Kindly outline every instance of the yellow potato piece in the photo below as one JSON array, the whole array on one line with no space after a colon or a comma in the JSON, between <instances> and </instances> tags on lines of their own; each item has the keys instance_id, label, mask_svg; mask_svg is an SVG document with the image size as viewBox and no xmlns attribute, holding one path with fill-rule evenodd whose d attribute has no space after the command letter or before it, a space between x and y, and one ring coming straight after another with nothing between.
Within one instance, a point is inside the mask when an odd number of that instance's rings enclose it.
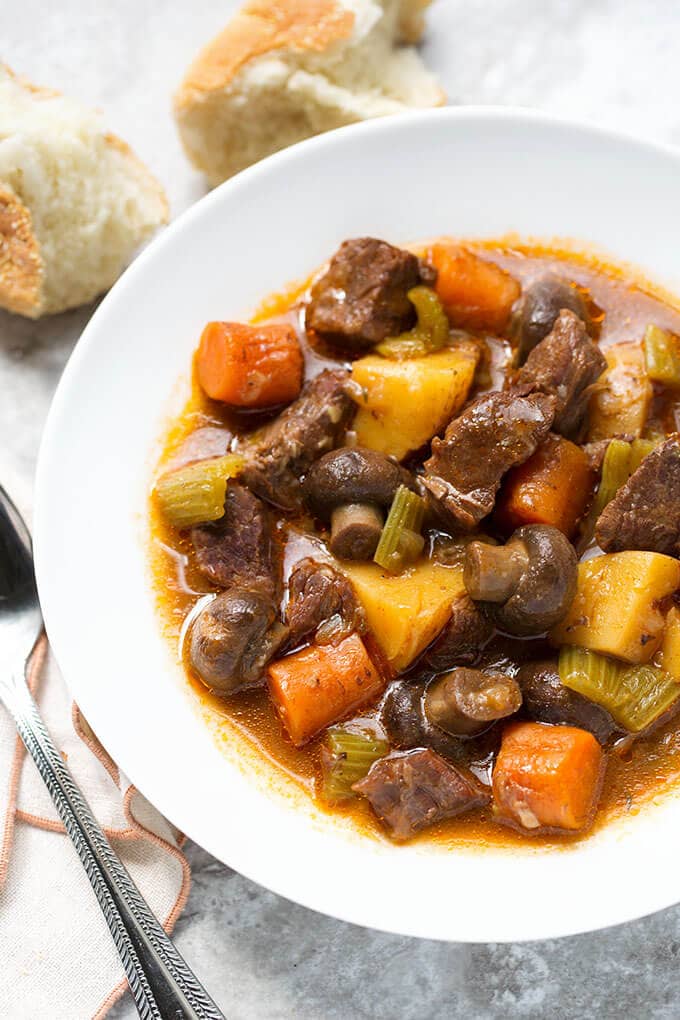
<instances>
[{"instance_id":1,"label":"yellow potato piece","mask_svg":"<svg viewBox=\"0 0 680 1020\"><path fill-rule=\"evenodd\" d=\"M409 452L418 449L442 429L463 405L473 380L480 349L472 342L465 341L454 348L448 348L426 356L396 361L373 355L357 360L352 367L352 379L361 387L363 396L354 397L359 406L354 425L359 444L401 459Z\"/></svg>"},{"instance_id":2,"label":"yellow potato piece","mask_svg":"<svg viewBox=\"0 0 680 1020\"><path fill-rule=\"evenodd\" d=\"M680 586L680 561L668 556L651 552L628 551L619 553L599 556L579 564L576 596L568 614L551 632L551 640L557 644L572 644L617 657L631 663L647 663L659 648L664 630L664 616L658 604Z\"/></svg>"},{"instance_id":3,"label":"yellow potato piece","mask_svg":"<svg viewBox=\"0 0 680 1020\"><path fill-rule=\"evenodd\" d=\"M665 627L659 658L659 665L675 680L680 682L680 611L676 608L672 608L666 616Z\"/></svg>"},{"instance_id":4,"label":"yellow potato piece","mask_svg":"<svg viewBox=\"0 0 680 1020\"><path fill-rule=\"evenodd\" d=\"M628 342L615 344L604 351L608 366L598 383L598 388L590 403L588 440L593 441L619 436L640 437L646 422L653 393L652 385L647 374L644 352L641 344Z\"/></svg>"},{"instance_id":5,"label":"yellow potato piece","mask_svg":"<svg viewBox=\"0 0 680 1020\"><path fill-rule=\"evenodd\" d=\"M364 608L369 628L395 672L401 672L431 643L450 618L453 599L464 591L461 567L449 567L427 561L409 568L399 575L391 575L375 564L342 564L342 569L352 582L359 600Z\"/></svg>"}]
</instances>

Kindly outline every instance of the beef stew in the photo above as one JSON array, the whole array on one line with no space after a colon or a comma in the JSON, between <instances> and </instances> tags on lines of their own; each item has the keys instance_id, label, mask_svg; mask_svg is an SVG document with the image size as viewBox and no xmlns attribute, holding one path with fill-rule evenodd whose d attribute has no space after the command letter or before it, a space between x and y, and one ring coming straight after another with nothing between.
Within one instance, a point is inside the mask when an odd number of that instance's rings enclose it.
<instances>
[{"instance_id":1,"label":"beef stew","mask_svg":"<svg viewBox=\"0 0 680 1020\"><path fill-rule=\"evenodd\" d=\"M168 438L151 499L152 555L160 607L171 633L183 635L182 656L190 682L273 760L300 779L323 806L379 827L397 841L423 834L490 842L574 839L617 811L634 809L680 772L680 525L678 486L680 403L680 313L608 265L552 250L442 242L408 252L375 238L346 241L310 284L276 302L253 324L209 323L196 352L193 396ZM211 397L215 392L248 394L237 402Z\"/></svg>"}]
</instances>

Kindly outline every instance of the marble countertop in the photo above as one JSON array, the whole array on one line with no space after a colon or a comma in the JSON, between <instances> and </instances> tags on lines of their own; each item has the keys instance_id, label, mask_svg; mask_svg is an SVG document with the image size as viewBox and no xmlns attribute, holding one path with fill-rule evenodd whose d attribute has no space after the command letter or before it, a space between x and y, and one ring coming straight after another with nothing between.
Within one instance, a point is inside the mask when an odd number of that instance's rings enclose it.
<instances>
[{"instance_id":1,"label":"marble countertop","mask_svg":"<svg viewBox=\"0 0 680 1020\"><path fill-rule=\"evenodd\" d=\"M517 946L440 944L372 932L329 919L284 901L227 869L195 845L187 848L194 875L192 893L175 933L179 946L231 1020L360 1020L424 1020L617 1017L672 1019L680 1016L680 907L616 929L568 939ZM452 102L530 105L615 127L663 141L680 143L679 5L660 0L434 0L425 55L439 73ZM189 4L180 0L119 0L114 4L93 4L83 0L22 0L3 21L1 58L39 83L50 85L104 108L109 126L127 139L166 185L174 217L201 195L205 186L183 158L169 111L170 96L183 69L199 45L221 27L236 4L227 0ZM59 375L90 313L90 307L36 324L0 313L0 477L25 510L30 510L34 465L43 422ZM136 1013L126 999L110 1015L117 1020L130 1020Z\"/></svg>"}]
</instances>

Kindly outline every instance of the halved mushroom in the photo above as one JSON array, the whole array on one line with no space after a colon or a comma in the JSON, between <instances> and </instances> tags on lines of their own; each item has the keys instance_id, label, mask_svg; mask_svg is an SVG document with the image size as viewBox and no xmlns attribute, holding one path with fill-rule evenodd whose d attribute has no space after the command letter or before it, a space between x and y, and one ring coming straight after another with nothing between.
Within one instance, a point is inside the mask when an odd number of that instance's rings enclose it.
<instances>
[{"instance_id":1,"label":"halved mushroom","mask_svg":"<svg viewBox=\"0 0 680 1020\"><path fill-rule=\"evenodd\" d=\"M514 714L521 707L522 697L518 683L510 676L500 673L488 673L475 669L459 667L437 677L427 687L424 698L424 711L427 718L445 732L455 736L472 736L480 733L498 720Z\"/></svg>"},{"instance_id":2,"label":"halved mushroom","mask_svg":"<svg viewBox=\"0 0 680 1020\"><path fill-rule=\"evenodd\" d=\"M279 620L277 607L269 594L254 584L251 588L236 586L221 593L201 610L192 626L189 654L191 664L207 686L221 694L227 695L258 682L263 678L266 665L287 638L288 630Z\"/></svg>"},{"instance_id":3,"label":"halved mushroom","mask_svg":"<svg viewBox=\"0 0 680 1020\"><path fill-rule=\"evenodd\" d=\"M521 636L536 635L547 630L564 616L572 603L576 589L577 559L572 545L557 528L546 525L528 525L515 531L505 546L494 546L475 541L467 545L464 569L464 584L472 600L485 604L486 610L502 630Z\"/></svg>"},{"instance_id":4,"label":"halved mushroom","mask_svg":"<svg viewBox=\"0 0 680 1020\"><path fill-rule=\"evenodd\" d=\"M583 298L577 289L567 281L553 274L549 273L537 279L525 289L514 323L514 331L517 342L517 364L522 366L532 349L550 333L562 309L569 309L579 317L590 331L591 321Z\"/></svg>"},{"instance_id":5,"label":"halved mushroom","mask_svg":"<svg viewBox=\"0 0 680 1020\"><path fill-rule=\"evenodd\" d=\"M338 557L354 560L369 560L374 554L384 525L384 509L390 506L396 491L401 484L414 489L412 476L394 460L378 452L361 447L344 447L326 454L312 465L303 484L303 492L308 508L319 518L331 524L330 550Z\"/></svg>"}]
</instances>

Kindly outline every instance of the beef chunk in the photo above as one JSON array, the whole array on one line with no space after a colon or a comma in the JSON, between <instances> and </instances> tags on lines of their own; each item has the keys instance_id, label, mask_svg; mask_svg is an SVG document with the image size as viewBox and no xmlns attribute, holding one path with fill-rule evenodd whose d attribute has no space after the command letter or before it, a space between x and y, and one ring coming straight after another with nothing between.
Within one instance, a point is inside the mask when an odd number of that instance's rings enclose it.
<instances>
[{"instance_id":1,"label":"beef chunk","mask_svg":"<svg viewBox=\"0 0 680 1020\"><path fill-rule=\"evenodd\" d=\"M584 323L574 312L564 309L560 313L551 332L531 351L524 365L517 374L514 385L518 392L525 394L540 392L552 395L557 399L553 429L570 439L577 435L586 413L593 385L606 368L606 361L602 352L589 336Z\"/></svg>"},{"instance_id":2,"label":"beef chunk","mask_svg":"<svg viewBox=\"0 0 680 1020\"><path fill-rule=\"evenodd\" d=\"M247 485L260 497L285 510L300 510L302 506L300 480L318 457L334 448L343 436L357 408L344 388L349 374L343 370L323 372L307 383L298 399L287 407L278 417L260 431L241 451L246 459L243 477Z\"/></svg>"},{"instance_id":3,"label":"beef chunk","mask_svg":"<svg viewBox=\"0 0 680 1020\"><path fill-rule=\"evenodd\" d=\"M424 657L425 663L435 671L439 672L458 665L471 665L476 661L484 644L488 641L493 632L493 626L467 594L463 593L453 602L451 618L438 638L430 647Z\"/></svg>"},{"instance_id":4,"label":"beef chunk","mask_svg":"<svg viewBox=\"0 0 680 1020\"><path fill-rule=\"evenodd\" d=\"M479 398L448 426L443 439L435 437L432 442L432 455L425 463L424 486L437 501L440 513L453 525L468 530L475 528L480 521L491 512L502 477L510 468L527 460L547 435L552 424L556 398L542 393L535 393L524 396L512 391L489 393Z\"/></svg>"},{"instance_id":5,"label":"beef chunk","mask_svg":"<svg viewBox=\"0 0 680 1020\"><path fill-rule=\"evenodd\" d=\"M289 578L289 601L285 612L290 631L289 641L293 648L305 638L317 632L316 641L322 643L327 639L335 643L354 631L362 632L365 628L364 614L358 603L352 586L348 579L329 564L320 563L310 558L305 558L297 563Z\"/></svg>"},{"instance_id":6,"label":"beef chunk","mask_svg":"<svg viewBox=\"0 0 680 1020\"><path fill-rule=\"evenodd\" d=\"M374 764L365 778L354 785L353 790L367 797L375 813L394 839L405 840L422 829L475 808L484 806L490 802L490 791L468 771L451 765L429 748L395 755L381 759Z\"/></svg>"},{"instance_id":7,"label":"beef chunk","mask_svg":"<svg viewBox=\"0 0 680 1020\"><path fill-rule=\"evenodd\" d=\"M222 694L229 694L263 680L265 667L286 639L287 629L280 621L278 614L278 604L273 600L268 586L252 583L236 584L218 596L202 609L192 625L189 660L206 685Z\"/></svg>"},{"instance_id":8,"label":"beef chunk","mask_svg":"<svg viewBox=\"0 0 680 1020\"><path fill-rule=\"evenodd\" d=\"M674 434L648 455L603 511L596 524L596 537L599 545L606 553L627 550L646 550L680 557L680 434Z\"/></svg>"},{"instance_id":9,"label":"beef chunk","mask_svg":"<svg viewBox=\"0 0 680 1020\"><path fill-rule=\"evenodd\" d=\"M524 709L529 718L540 722L575 726L590 731L603 746L620 732L613 719L605 709L562 684L554 660L542 660L523 664L516 678L522 692Z\"/></svg>"},{"instance_id":10,"label":"beef chunk","mask_svg":"<svg viewBox=\"0 0 680 1020\"><path fill-rule=\"evenodd\" d=\"M415 320L414 309L407 296L408 290L422 283L434 284L437 272L409 252L372 238L359 238L344 242L332 259L325 273L313 286L306 317L306 325L334 342L356 349L367 347L409 328Z\"/></svg>"},{"instance_id":11,"label":"beef chunk","mask_svg":"<svg viewBox=\"0 0 680 1020\"><path fill-rule=\"evenodd\" d=\"M266 506L244 486L229 481L226 495L224 516L218 521L195 526L190 531L198 567L213 583L223 588L242 583L249 585L256 584L272 598L278 595L280 569L276 546L272 536L272 521Z\"/></svg>"}]
</instances>

